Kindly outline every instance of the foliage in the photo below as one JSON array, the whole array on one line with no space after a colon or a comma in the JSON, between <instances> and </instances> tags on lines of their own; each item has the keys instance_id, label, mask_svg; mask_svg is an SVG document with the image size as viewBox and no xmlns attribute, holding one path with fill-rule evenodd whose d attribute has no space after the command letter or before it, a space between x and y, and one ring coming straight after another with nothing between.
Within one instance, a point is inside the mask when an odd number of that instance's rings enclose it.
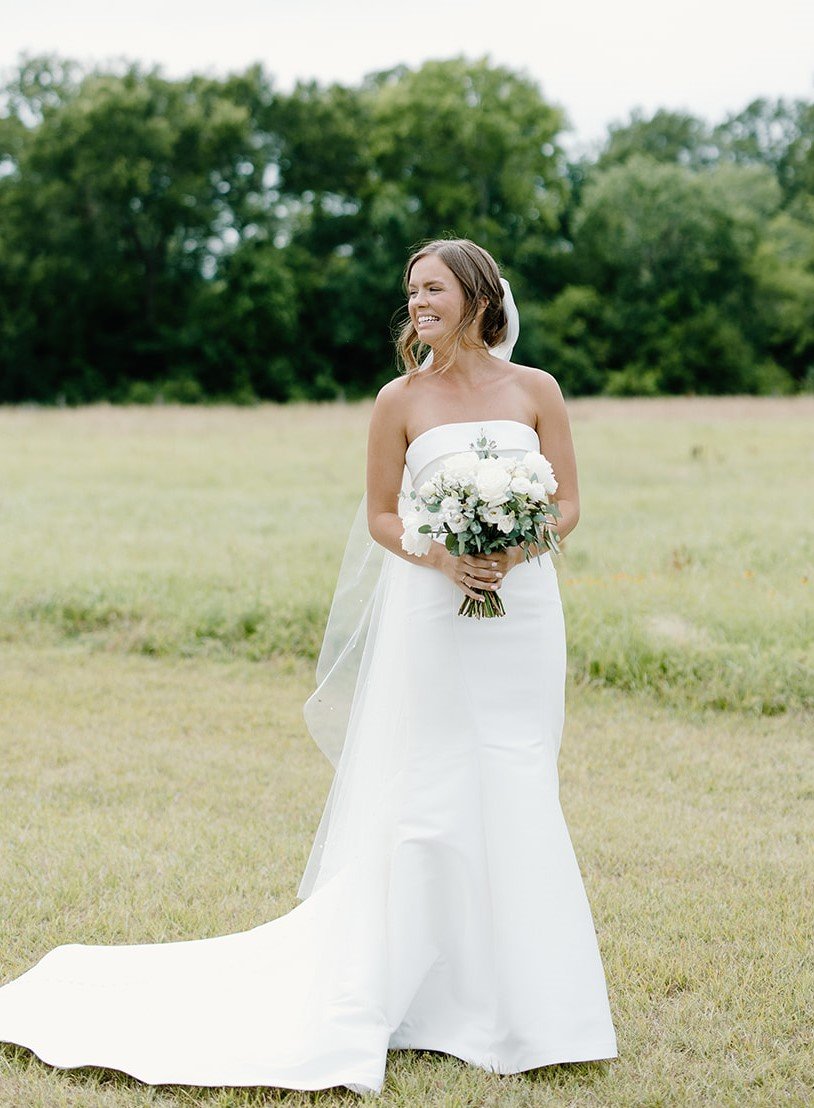
<instances>
[{"instance_id":1,"label":"foliage","mask_svg":"<svg viewBox=\"0 0 814 1108\"><path fill-rule=\"evenodd\" d=\"M779 191L769 173L725 164L700 173L638 155L595 175L587 186L574 226L575 266L581 280L601 296L604 323L599 332L608 338L605 389L614 395L629 392L745 392L754 391L756 358L755 291L750 269L764 226L779 204Z\"/></svg>"},{"instance_id":2,"label":"foliage","mask_svg":"<svg viewBox=\"0 0 814 1108\"><path fill-rule=\"evenodd\" d=\"M597 169L606 169L614 165L623 164L633 157L646 156L658 162L699 168L715 162L717 152L713 146L709 127L703 120L685 113L659 110L648 120L639 109L634 109L628 122L611 124L606 142L596 162Z\"/></svg>"},{"instance_id":3,"label":"foliage","mask_svg":"<svg viewBox=\"0 0 814 1108\"><path fill-rule=\"evenodd\" d=\"M662 110L613 124L601 150L567 161L560 140L568 120L529 77L483 60L456 58L370 74L355 86L303 84L281 93L259 65L224 78L196 76L175 80L135 64L92 69L55 56L22 59L0 92L0 403L232 399L237 401L354 398L370 394L395 373L389 330L403 310L401 275L406 254L419 241L451 233L474 238L496 254L514 284L523 323L517 359L553 371L567 393L795 391L814 381L814 324L811 313L814 272L814 103L760 99L714 126L687 113Z\"/></svg>"}]
</instances>

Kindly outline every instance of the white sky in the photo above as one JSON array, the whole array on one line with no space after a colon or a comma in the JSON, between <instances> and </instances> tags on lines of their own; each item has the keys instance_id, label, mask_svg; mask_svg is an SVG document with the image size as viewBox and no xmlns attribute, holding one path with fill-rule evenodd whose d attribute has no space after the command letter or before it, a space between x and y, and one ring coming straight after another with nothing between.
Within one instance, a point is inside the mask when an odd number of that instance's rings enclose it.
<instances>
[{"instance_id":1,"label":"white sky","mask_svg":"<svg viewBox=\"0 0 814 1108\"><path fill-rule=\"evenodd\" d=\"M715 122L761 95L814 98L814 0L682 0L667 6L654 0L406 0L397 4L387 0L146 0L125 4L110 0L0 0L0 67L14 66L21 53L53 52L83 60L101 61L122 56L162 65L170 77L198 70L224 74L260 60L274 76L277 87L290 88L297 78L355 83L363 74L403 62L414 66L429 58L489 56L493 62L527 71L541 86L546 98L565 107L575 129L567 145L601 138L608 121L626 119L635 105L649 113L657 108L686 109Z\"/></svg>"}]
</instances>

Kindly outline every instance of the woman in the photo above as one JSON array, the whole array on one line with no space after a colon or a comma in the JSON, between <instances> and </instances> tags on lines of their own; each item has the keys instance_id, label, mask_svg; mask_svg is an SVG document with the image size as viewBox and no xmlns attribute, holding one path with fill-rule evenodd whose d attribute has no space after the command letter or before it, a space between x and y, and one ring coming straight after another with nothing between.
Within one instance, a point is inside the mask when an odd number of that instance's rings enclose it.
<instances>
[{"instance_id":1,"label":"woman","mask_svg":"<svg viewBox=\"0 0 814 1108\"><path fill-rule=\"evenodd\" d=\"M546 454L558 478L559 536L564 537L575 527L579 517L576 465L565 406L555 379L546 373L493 358L488 349L501 343L508 328L499 275L494 261L484 250L467 241L448 240L429 244L411 258L406 271L409 320L399 344L408 367L406 376L392 381L379 392L370 425L368 457L368 515L371 534L383 547L415 563L439 569L468 596L480 600L484 585L496 589L508 571L525 559L519 546L500 556L455 558L439 543L425 559L401 551L402 521L393 509L402 479L406 447L434 427L460 423L478 424L497 420L544 429ZM416 340L432 348L435 364L421 371L411 350Z\"/></svg>"},{"instance_id":2,"label":"woman","mask_svg":"<svg viewBox=\"0 0 814 1108\"><path fill-rule=\"evenodd\" d=\"M411 258L406 271L409 317L400 345L409 372L380 391L370 423L367 505L359 512L366 542L349 541L318 667L319 686L305 708L310 729L338 768L301 887L304 902L285 916L245 933L189 942L112 947L60 946L22 977L0 989L0 1039L26 1045L55 1066L97 1065L120 1069L150 1083L381 1089L388 1049L411 1047L442 1050L489 1070L508 1074L551 1063L614 1057L616 1048L595 932L558 800L556 763L562 725L565 654L561 603L550 554L526 561L518 551L484 557L453 557L439 541L421 558L402 549L399 498L484 433L501 456L543 450L558 475L561 537L575 527L579 512L576 472L567 418L559 389L550 375L507 362L517 329L513 304L491 256L469 241L431 242ZM485 590L500 588L508 614L480 621L456 614L461 593L479 601ZM432 352L419 367L415 347Z\"/></svg>"}]
</instances>

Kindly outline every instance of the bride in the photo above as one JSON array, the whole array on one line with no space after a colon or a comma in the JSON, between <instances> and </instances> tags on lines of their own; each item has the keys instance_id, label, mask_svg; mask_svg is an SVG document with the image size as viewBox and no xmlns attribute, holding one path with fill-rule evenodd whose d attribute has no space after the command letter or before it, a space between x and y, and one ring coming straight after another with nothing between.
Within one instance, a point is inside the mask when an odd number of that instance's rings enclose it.
<instances>
[{"instance_id":1,"label":"bride","mask_svg":"<svg viewBox=\"0 0 814 1108\"><path fill-rule=\"evenodd\" d=\"M616 1057L616 1044L594 927L558 798L557 759L563 722L566 641L556 574L549 552L527 560L519 548L497 555L456 557L439 541L422 557L402 550L400 504L452 455L467 450L484 434L500 457L544 452L558 477L559 536L568 535L579 519L577 475L568 421L560 390L551 375L508 361L519 328L510 291L490 254L466 239L428 243L408 260L405 276L409 315L398 344L406 372L379 391L370 422L366 494L346 549L317 671L318 687L306 706L308 727L337 770L293 912L249 931L205 940L125 946L62 945L0 991L0 1040L24 1045L55 1067L101 1066L124 1071L145 1082L319 1089L343 1084L358 1092L381 1090L389 1049L420 1048L446 1052L487 1070L508 1074L550 1064ZM463 594L476 600L499 588L507 615L477 620L456 614Z\"/></svg>"}]
</instances>

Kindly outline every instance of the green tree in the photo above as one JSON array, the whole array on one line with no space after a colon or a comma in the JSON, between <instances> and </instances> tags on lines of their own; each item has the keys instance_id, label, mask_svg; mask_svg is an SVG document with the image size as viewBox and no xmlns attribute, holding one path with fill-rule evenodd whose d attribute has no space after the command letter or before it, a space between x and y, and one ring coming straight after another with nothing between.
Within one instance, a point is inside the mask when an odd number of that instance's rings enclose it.
<instances>
[{"instance_id":1,"label":"green tree","mask_svg":"<svg viewBox=\"0 0 814 1108\"><path fill-rule=\"evenodd\" d=\"M761 215L744 202L739 206L726 201L727 190L713 172L699 173L639 156L597 175L586 190L576 225L575 246L582 282L594 288L605 300L610 391L729 392L754 389L756 358L750 328L754 313L754 291L749 269L760 237ZM738 178L736 167L726 167L729 188L737 180L743 195L767 185L745 169L749 181Z\"/></svg>"},{"instance_id":2,"label":"green tree","mask_svg":"<svg viewBox=\"0 0 814 1108\"><path fill-rule=\"evenodd\" d=\"M606 303L596 289L587 286L569 285L554 297L525 304L523 312L521 334L525 345L518 348L519 361L527 361L553 373L566 395L580 395L601 392L605 384L609 351ZM528 347L531 354L527 359L522 352Z\"/></svg>"},{"instance_id":3,"label":"green tree","mask_svg":"<svg viewBox=\"0 0 814 1108\"><path fill-rule=\"evenodd\" d=\"M714 127L687 113L662 110L613 125L601 150L568 163L558 142L566 117L528 77L484 60L453 59L373 73L354 87L305 83L281 93L259 65L222 79L194 76L177 82L136 66L93 72L58 57L25 58L0 91L0 400L233 396L244 400L366 395L395 372L388 323L404 315L403 264L419 241L446 235L473 237L494 252L512 281L524 321L516 358L554 371L567 392L787 390L814 380L814 104L759 99Z\"/></svg>"},{"instance_id":4,"label":"green tree","mask_svg":"<svg viewBox=\"0 0 814 1108\"><path fill-rule=\"evenodd\" d=\"M417 71L399 70L379 75L367 83L373 99L371 145L377 176L398 186L413 217L416 239L455 228L508 260L528 235L554 235L566 188L563 156L557 137L566 122L562 110L545 102L536 83L503 67L490 65L486 59L476 62L456 59L426 63Z\"/></svg>"},{"instance_id":5,"label":"green tree","mask_svg":"<svg viewBox=\"0 0 814 1108\"><path fill-rule=\"evenodd\" d=\"M0 209L3 231L0 240L0 281L5 303L2 346L13 368L3 376L3 398L12 400L26 394L45 399L60 391L73 401L114 393L130 378L154 379L173 374L176 339L206 278L262 212L263 175L267 159L247 106L224 92L218 82L195 77L177 83L133 66L120 75L91 72L64 94L46 100L37 91L46 71L42 66L33 99L25 100L18 80L9 119L21 123L26 112L35 117L6 161L10 171L0 181Z\"/></svg>"},{"instance_id":6,"label":"green tree","mask_svg":"<svg viewBox=\"0 0 814 1108\"><path fill-rule=\"evenodd\" d=\"M755 254L753 265L758 316L764 331L765 345L771 361L786 368L793 382L814 390L814 196L800 196L792 211L779 211L769 223ZM776 388L783 389L786 384L775 368L766 383L767 391Z\"/></svg>"},{"instance_id":7,"label":"green tree","mask_svg":"<svg viewBox=\"0 0 814 1108\"><path fill-rule=\"evenodd\" d=\"M798 100L760 98L753 101L743 110L730 116L715 128L714 137L723 157L740 165L759 165L768 167L775 175L787 202L799 195L814 193L814 105Z\"/></svg>"},{"instance_id":8,"label":"green tree","mask_svg":"<svg viewBox=\"0 0 814 1108\"><path fill-rule=\"evenodd\" d=\"M541 253L556 241L558 216L567 187L563 156L556 139L564 121L560 110L546 103L534 82L484 60L429 62L414 71L404 67L368 76L355 98L345 90L296 89L290 105L277 111L288 129L283 151L303 151L301 160L285 152L282 173L283 187L301 189L293 241L322 264L300 289L310 320L307 358L323 382L330 378L346 393L365 391L393 375L393 351L386 328L369 326L372 318L386 321L404 305L401 275L406 255L417 242L444 234L472 237L493 251L522 284L525 271L532 278ZM292 133L292 121L305 128L302 138ZM339 150L336 169L329 152Z\"/></svg>"},{"instance_id":9,"label":"green tree","mask_svg":"<svg viewBox=\"0 0 814 1108\"><path fill-rule=\"evenodd\" d=\"M608 136L595 163L597 171L616 165L624 164L635 156L647 156L655 161L697 168L712 164L718 159L718 152L709 125L701 119L687 113L659 109L648 119L639 109L635 109L626 123L610 124Z\"/></svg>"}]
</instances>

